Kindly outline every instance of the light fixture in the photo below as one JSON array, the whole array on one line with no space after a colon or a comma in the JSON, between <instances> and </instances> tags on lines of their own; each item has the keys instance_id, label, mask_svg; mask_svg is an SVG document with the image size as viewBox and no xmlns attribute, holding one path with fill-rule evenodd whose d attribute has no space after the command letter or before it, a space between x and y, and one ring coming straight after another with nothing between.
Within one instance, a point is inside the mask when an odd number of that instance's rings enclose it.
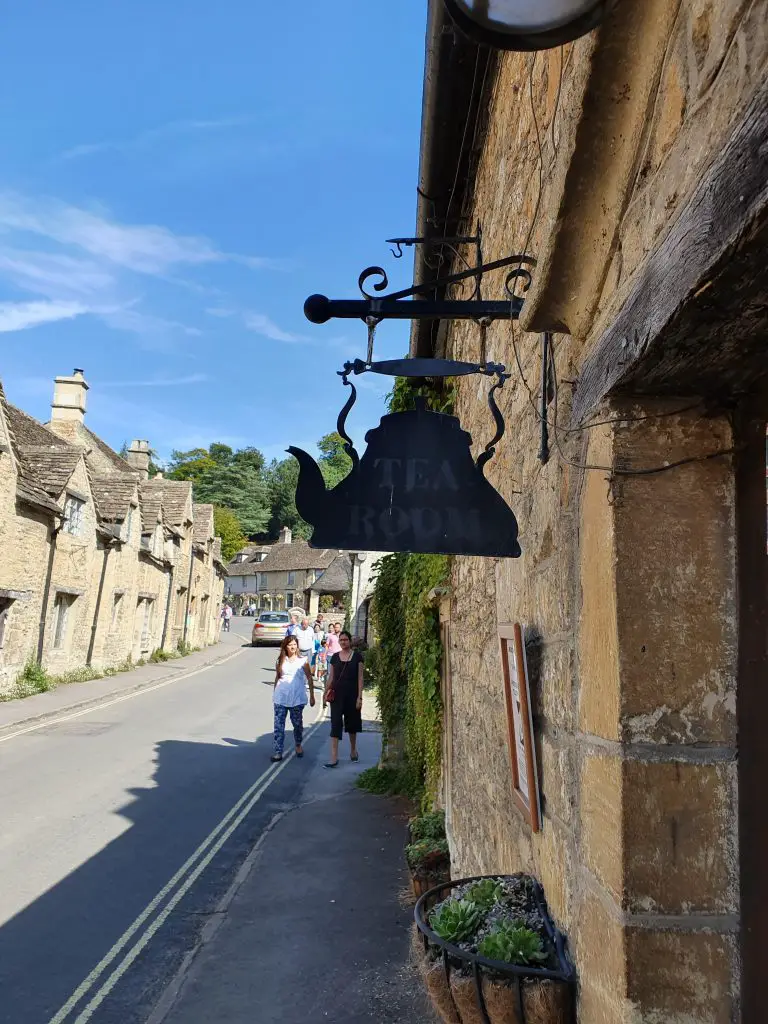
<instances>
[{"instance_id":1,"label":"light fixture","mask_svg":"<svg viewBox=\"0 0 768 1024\"><path fill-rule=\"evenodd\" d=\"M616 0L444 0L449 15L466 35L478 42L496 49L528 51L546 49L563 44L589 32L599 24Z\"/></svg>"}]
</instances>

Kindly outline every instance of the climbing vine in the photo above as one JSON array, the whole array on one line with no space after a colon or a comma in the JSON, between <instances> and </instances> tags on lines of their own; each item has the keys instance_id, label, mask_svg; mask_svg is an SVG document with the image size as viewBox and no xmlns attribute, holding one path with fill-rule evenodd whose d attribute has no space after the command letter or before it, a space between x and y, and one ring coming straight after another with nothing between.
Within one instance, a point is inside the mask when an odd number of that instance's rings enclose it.
<instances>
[{"instance_id":1,"label":"climbing vine","mask_svg":"<svg viewBox=\"0 0 768 1024\"><path fill-rule=\"evenodd\" d=\"M385 740L402 740L403 789L422 800L425 809L432 808L437 795L441 768L442 712L440 681L442 654L438 610L428 598L431 591L447 580L449 573L449 558L442 555L395 553L380 558L372 603L372 616L378 644L370 659L371 673L376 684ZM417 398L424 398L430 410L445 413L452 412L455 395L454 383L446 380L427 380L416 385L410 378L397 378L387 403L390 413L413 410Z\"/></svg>"}]
</instances>

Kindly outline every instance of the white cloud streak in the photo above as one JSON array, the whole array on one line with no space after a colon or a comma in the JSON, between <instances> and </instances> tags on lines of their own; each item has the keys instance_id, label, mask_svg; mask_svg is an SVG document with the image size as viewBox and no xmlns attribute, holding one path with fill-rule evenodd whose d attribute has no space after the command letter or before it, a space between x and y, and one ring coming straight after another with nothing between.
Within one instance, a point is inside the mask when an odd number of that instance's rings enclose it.
<instances>
[{"instance_id":1,"label":"white cloud streak","mask_svg":"<svg viewBox=\"0 0 768 1024\"><path fill-rule=\"evenodd\" d=\"M14 303L10 302L0 303L0 333L19 331L42 324L73 318L89 312L88 307L76 302L35 301Z\"/></svg>"},{"instance_id":2,"label":"white cloud streak","mask_svg":"<svg viewBox=\"0 0 768 1024\"><path fill-rule=\"evenodd\" d=\"M236 116L217 119L186 119L170 122L140 133L128 140L118 141L106 141L76 145L60 153L58 159L66 161L78 159L109 151L126 152L149 147L168 138L196 134L202 132L219 131L248 124L253 119L245 116Z\"/></svg>"},{"instance_id":3,"label":"white cloud streak","mask_svg":"<svg viewBox=\"0 0 768 1024\"><path fill-rule=\"evenodd\" d=\"M306 342L312 340L306 336L285 331L266 315L253 312L244 313L243 317L246 328L256 333L272 340L289 343Z\"/></svg>"},{"instance_id":4,"label":"white cloud streak","mask_svg":"<svg viewBox=\"0 0 768 1024\"><path fill-rule=\"evenodd\" d=\"M114 381L95 381L93 386L97 388L133 388L176 387L191 385L205 382L209 379L206 374L196 373L187 375L170 378L161 378L138 380Z\"/></svg>"}]
</instances>

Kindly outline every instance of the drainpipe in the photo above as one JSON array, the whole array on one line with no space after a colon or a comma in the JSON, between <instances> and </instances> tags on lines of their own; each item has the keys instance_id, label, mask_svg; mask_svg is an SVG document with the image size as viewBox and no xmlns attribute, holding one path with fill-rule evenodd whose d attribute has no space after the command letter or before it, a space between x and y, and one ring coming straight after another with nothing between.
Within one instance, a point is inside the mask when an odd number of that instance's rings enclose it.
<instances>
[{"instance_id":1,"label":"drainpipe","mask_svg":"<svg viewBox=\"0 0 768 1024\"><path fill-rule=\"evenodd\" d=\"M102 566L96 600L86 663L89 668L91 666L94 652L96 635L98 627L99 616L101 607L109 554L115 541L107 540L105 542L103 563Z\"/></svg>"},{"instance_id":2,"label":"drainpipe","mask_svg":"<svg viewBox=\"0 0 768 1024\"><path fill-rule=\"evenodd\" d=\"M169 581L164 620L161 643L161 648L164 649L167 641L168 630L172 596L175 577L175 565L171 564Z\"/></svg>"},{"instance_id":3,"label":"drainpipe","mask_svg":"<svg viewBox=\"0 0 768 1024\"><path fill-rule=\"evenodd\" d=\"M43 594L38 639L37 662L42 665L46 627L54 561L57 543L57 538L63 524L61 521L58 526L52 528L50 543L50 550Z\"/></svg>"},{"instance_id":4,"label":"drainpipe","mask_svg":"<svg viewBox=\"0 0 768 1024\"><path fill-rule=\"evenodd\" d=\"M192 579L194 567L194 545L190 537L190 563L186 604L185 617L183 631L183 643L186 645L188 633L189 615L191 599L192 583Z\"/></svg>"}]
</instances>

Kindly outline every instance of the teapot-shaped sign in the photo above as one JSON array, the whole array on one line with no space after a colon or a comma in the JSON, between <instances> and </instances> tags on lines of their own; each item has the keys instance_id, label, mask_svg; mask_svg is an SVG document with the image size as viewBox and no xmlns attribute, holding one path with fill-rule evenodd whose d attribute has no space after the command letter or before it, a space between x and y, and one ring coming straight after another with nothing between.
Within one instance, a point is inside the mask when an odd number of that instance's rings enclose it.
<instances>
[{"instance_id":1,"label":"teapot-shaped sign","mask_svg":"<svg viewBox=\"0 0 768 1024\"><path fill-rule=\"evenodd\" d=\"M502 497L484 477L481 465L491 456L487 452L475 462L470 451L471 435L462 429L456 417L428 410L421 399L414 410L383 416L379 426L366 433L367 448L361 460L351 448L353 467L345 479L328 491L314 458L296 446L287 449L301 464L295 500L298 513L315 528L309 545L315 548L328 548L517 557L521 554L516 517Z\"/></svg>"}]
</instances>

